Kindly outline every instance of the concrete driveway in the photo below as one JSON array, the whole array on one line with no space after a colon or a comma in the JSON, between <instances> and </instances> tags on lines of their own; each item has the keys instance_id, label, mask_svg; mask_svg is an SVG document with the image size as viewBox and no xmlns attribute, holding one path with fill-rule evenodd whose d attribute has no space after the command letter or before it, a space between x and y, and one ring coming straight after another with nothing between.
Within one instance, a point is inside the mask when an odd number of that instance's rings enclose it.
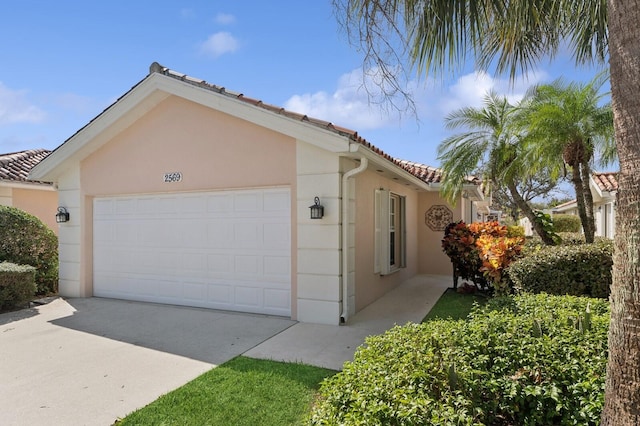
<instances>
[{"instance_id":1,"label":"concrete driveway","mask_svg":"<svg viewBox=\"0 0 640 426\"><path fill-rule=\"evenodd\" d=\"M406 282L367 307L350 319L348 325L338 326L297 323L283 318L97 298L57 300L37 308L0 315L0 425L111 425L116 420L181 386L217 365L241 354L249 357L306 363L339 370L345 361L352 360L355 351L370 335L382 333L397 324L420 322L450 284L450 277L418 276Z\"/></svg>"},{"instance_id":2,"label":"concrete driveway","mask_svg":"<svg viewBox=\"0 0 640 426\"><path fill-rule=\"evenodd\" d=\"M217 365L245 352L294 324L291 320L260 315L237 314L201 309L93 298L64 300L60 299L36 308L0 315L0 425L107 425L193 379Z\"/></svg>"}]
</instances>

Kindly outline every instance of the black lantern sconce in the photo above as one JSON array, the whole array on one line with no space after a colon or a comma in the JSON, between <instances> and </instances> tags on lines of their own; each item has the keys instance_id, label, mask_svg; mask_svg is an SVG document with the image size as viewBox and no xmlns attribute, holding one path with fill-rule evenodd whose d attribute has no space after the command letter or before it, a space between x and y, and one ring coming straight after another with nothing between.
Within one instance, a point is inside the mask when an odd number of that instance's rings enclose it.
<instances>
[{"instance_id":1,"label":"black lantern sconce","mask_svg":"<svg viewBox=\"0 0 640 426\"><path fill-rule=\"evenodd\" d=\"M58 207L58 211L56 215L56 222L59 223L64 223L69 221L70 216L66 208L62 207Z\"/></svg>"},{"instance_id":2,"label":"black lantern sconce","mask_svg":"<svg viewBox=\"0 0 640 426\"><path fill-rule=\"evenodd\" d=\"M320 203L319 197L315 197L314 200L314 205L310 206L310 218L313 219L319 219L323 218L324 214L324 208Z\"/></svg>"}]
</instances>

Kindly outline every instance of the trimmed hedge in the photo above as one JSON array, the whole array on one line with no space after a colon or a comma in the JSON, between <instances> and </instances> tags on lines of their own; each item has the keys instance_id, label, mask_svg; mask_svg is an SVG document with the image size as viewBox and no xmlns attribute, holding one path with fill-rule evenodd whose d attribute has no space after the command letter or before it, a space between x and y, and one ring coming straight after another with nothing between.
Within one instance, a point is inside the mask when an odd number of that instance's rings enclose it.
<instances>
[{"instance_id":1,"label":"trimmed hedge","mask_svg":"<svg viewBox=\"0 0 640 426\"><path fill-rule=\"evenodd\" d=\"M576 215L564 214L554 214L552 218L554 230L557 233L566 232L575 233L579 233L582 228L580 217Z\"/></svg>"},{"instance_id":2,"label":"trimmed hedge","mask_svg":"<svg viewBox=\"0 0 640 426\"><path fill-rule=\"evenodd\" d=\"M599 298L609 298L612 279L612 267L613 241L603 240L595 243L552 247L545 247L530 253L525 257L514 262L507 268L507 275L511 281L516 292L546 293L558 295L586 295Z\"/></svg>"},{"instance_id":3,"label":"trimmed hedge","mask_svg":"<svg viewBox=\"0 0 640 426\"><path fill-rule=\"evenodd\" d=\"M357 350L353 362L346 362L342 371L322 383L319 400L312 411L309 422L313 425L421 425L426 424L449 425L598 425L603 403L609 317L608 303L603 300L568 296L524 295L511 298L490 300L483 308L476 307L468 321L448 321L438 320L395 327L383 335L368 338L365 345Z\"/></svg>"},{"instance_id":4,"label":"trimmed hedge","mask_svg":"<svg viewBox=\"0 0 640 426\"><path fill-rule=\"evenodd\" d=\"M9 309L22 305L29 301L34 297L36 288L35 281L36 271L34 267L26 265L18 265L7 262L0 262L0 310Z\"/></svg>"},{"instance_id":5,"label":"trimmed hedge","mask_svg":"<svg viewBox=\"0 0 640 426\"><path fill-rule=\"evenodd\" d=\"M557 234L561 237L561 245L574 245L585 244L586 242L584 234L577 232L561 232ZM596 238L597 241L600 238Z\"/></svg>"},{"instance_id":6,"label":"trimmed hedge","mask_svg":"<svg viewBox=\"0 0 640 426\"><path fill-rule=\"evenodd\" d=\"M23 265L30 265L36 268L36 294L41 294L57 293L58 287L58 239L54 232L35 216L14 207L0 206L0 261L6 261Z\"/></svg>"}]
</instances>

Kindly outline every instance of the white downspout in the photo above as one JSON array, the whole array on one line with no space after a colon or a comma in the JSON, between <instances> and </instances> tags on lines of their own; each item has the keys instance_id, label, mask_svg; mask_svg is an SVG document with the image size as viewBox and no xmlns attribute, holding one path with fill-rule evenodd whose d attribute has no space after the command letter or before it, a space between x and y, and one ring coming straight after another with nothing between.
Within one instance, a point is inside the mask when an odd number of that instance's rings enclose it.
<instances>
[{"instance_id":1,"label":"white downspout","mask_svg":"<svg viewBox=\"0 0 640 426\"><path fill-rule=\"evenodd\" d=\"M349 245L349 204L350 196L348 179L366 170L368 163L367 158L361 157L359 166L343 174L342 179L342 305L340 323L343 324L347 322L349 314L348 306L349 272Z\"/></svg>"}]
</instances>

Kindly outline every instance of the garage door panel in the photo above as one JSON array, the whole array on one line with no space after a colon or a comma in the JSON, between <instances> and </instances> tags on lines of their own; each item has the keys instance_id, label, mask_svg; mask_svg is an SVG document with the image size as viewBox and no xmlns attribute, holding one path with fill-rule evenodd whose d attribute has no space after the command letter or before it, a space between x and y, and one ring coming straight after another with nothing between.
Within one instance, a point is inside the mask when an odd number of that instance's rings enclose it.
<instances>
[{"instance_id":1,"label":"garage door panel","mask_svg":"<svg viewBox=\"0 0 640 426\"><path fill-rule=\"evenodd\" d=\"M151 195L136 197L99 198L94 200L94 294L98 296L289 316L291 311L290 213L290 193L288 189L270 189L266 190L245 190L202 193Z\"/></svg>"},{"instance_id":2,"label":"garage door panel","mask_svg":"<svg viewBox=\"0 0 640 426\"><path fill-rule=\"evenodd\" d=\"M242 248L248 248L261 247L262 245L261 241L262 237L261 226L252 222L245 221L243 222L233 224L234 233L233 238L233 247Z\"/></svg>"},{"instance_id":3,"label":"garage door panel","mask_svg":"<svg viewBox=\"0 0 640 426\"><path fill-rule=\"evenodd\" d=\"M273 277L279 277L288 281L289 276L291 268L290 263L290 258L283 256L266 256L263 258L264 264L264 269L263 274L273 279Z\"/></svg>"},{"instance_id":4,"label":"garage door panel","mask_svg":"<svg viewBox=\"0 0 640 426\"><path fill-rule=\"evenodd\" d=\"M267 289L264 292L264 305L271 309L278 310L290 310L290 296L289 291L285 290Z\"/></svg>"},{"instance_id":5,"label":"garage door panel","mask_svg":"<svg viewBox=\"0 0 640 426\"><path fill-rule=\"evenodd\" d=\"M264 198L263 207L265 212L281 212L283 213L290 209L290 196L288 191L274 191L268 194L264 194Z\"/></svg>"}]
</instances>

